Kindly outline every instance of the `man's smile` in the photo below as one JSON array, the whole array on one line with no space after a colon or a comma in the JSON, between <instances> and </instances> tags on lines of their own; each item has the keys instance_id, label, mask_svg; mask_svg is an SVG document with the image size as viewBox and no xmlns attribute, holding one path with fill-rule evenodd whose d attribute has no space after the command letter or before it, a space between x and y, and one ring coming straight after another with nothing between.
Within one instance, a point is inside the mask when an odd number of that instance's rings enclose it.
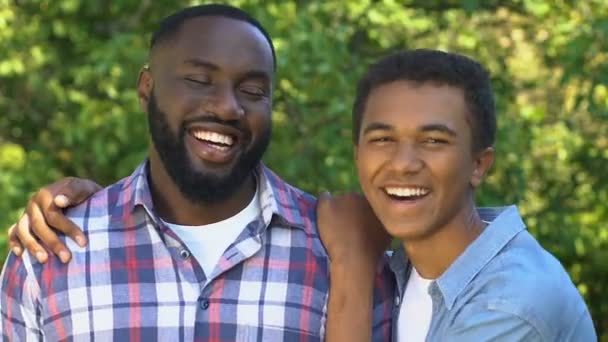
<instances>
[{"instance_id":1,"label":"man's smile","mask_svg":"<svg viewBox=\"0 0 608 342\"><path fill-rule=\"evenodd\" d=\"M242 132L232 126L213 123L207 123L203 124L193 124L188 127L186 137L187 144L195 155L202 160L215 164L224 164L233 160L240 149L238 148L244 141Z\"/></svg>"}]
</instances>

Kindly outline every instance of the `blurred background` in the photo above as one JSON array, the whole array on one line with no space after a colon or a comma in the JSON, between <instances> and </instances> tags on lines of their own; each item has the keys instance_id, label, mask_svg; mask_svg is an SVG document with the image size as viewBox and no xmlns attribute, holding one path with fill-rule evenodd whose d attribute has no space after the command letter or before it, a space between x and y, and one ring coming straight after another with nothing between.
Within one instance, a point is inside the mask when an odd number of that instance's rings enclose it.
<instances>
[{"instance_id":1,"label":"blurred background","mask_svg":"<svg viewBox=\"0 0 608 342\"><path fill-rule=\"evenodd\" d=\"M368 63L398 48L436 48L466 54L479 60L490 69L498 101L499 127L496 164L479 195L479 205L519 204L531 232L564 264L589 306L602 341L608 341L608 79L608 2L604 0L468 0L284 1L253 0L228 2L251 12L272 33L278 52L278 75L274 97L274 137L264 161L288 181L314 194L322 190L358 189L352 158L350 113L356 82ZM136 102L135 84L138 71L146 61L149 37L161 18L181 8L202 1L158 0L0 0L0 265L7 254L5 230L18 218L29 197L37 188L65 176L88 177L105 186L131 173L134 167L146 156L147 123Z\"/></svg>"}]
</instances>

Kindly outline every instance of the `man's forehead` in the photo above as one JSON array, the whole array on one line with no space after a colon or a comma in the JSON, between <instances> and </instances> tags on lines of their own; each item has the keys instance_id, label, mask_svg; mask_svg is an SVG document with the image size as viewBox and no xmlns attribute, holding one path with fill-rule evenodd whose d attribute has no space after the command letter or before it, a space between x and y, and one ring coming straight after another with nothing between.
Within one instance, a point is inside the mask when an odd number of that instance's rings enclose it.
<instances>
[{"instance_id":1,"label":"man's forehead","mask_svg":"<svg viewBox=\"0 0 608 342\"><path fill-rule=\"evenodd\" d=\"M249 65L254 68L272 71L274 67L271 47L261 31L253 25L245 21L216 15L191 18L184 22L177 32L155 49L168 58L163 58L165 62L180 62L199 57L209 60L216 60L220 63L229 62L236 64ZM157 54L154 50L150 58Z\"/></svg>"}]
</instances>

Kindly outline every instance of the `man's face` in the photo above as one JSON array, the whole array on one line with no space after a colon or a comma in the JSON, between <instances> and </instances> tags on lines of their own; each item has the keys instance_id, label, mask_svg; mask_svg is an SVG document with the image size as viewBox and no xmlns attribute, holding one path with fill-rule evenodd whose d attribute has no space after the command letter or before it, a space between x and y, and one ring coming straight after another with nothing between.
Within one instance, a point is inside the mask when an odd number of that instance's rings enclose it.
<instances>
[{"instance_id":1,"label":"man's face","mask_svg":"<svg viewBox=\"0 0 608 342\"><path fill-rule=\"evenodd\" d=\"M164 167L184 195L195 202L216 203L227 199L242 185L260 160L269 143L271 132L271 109L273 62L270 46L257 28L245 22L219 17L200 17L186 21L175 36L157 46L152 54L150 70L140 78L140 93L147 91L149 95L141 97L148 111L150 131L154 148L162 161Z\"/></svg>"},{"instance_id":2,"label":"man's face","mask_svg":"<svg viewBox=\"0 0 608 342\"><path fill-rule=\"evenodd\" d=\"M373 209L390 234L402 240L412 240L424 238L452 223L466 208L472 192L472 186L478 185L486 165L473 156L471 127L467 120L469 116L462 90L451 86L440 86L432 83L416 84L404 81L396 81L378 87L371 92L364 110L358 144L355 148L355 156L361 186Z\"/></svg>"}]
</instances>

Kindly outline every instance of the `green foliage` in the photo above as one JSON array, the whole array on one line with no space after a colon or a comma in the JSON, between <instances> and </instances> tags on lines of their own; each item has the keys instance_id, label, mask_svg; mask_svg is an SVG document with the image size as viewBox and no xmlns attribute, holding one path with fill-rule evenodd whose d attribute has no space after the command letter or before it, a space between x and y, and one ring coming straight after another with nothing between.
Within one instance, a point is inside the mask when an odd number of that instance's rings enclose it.
<instances>
[{"instance_id":1,"label":"green foliage","mask_svg":"<svg viewBox=\"0 0 608 342\"><path fill-rule=\"evenodd\" d=\"M603 175L608 166L608 4L602 0L577 1L521 0L458 1L454 0L269 1L244 0L231 2L252 12L271 32L276 42L279 65L275 91L273 143L264 160L287 180L315 194L324 189L356 189L357 185L351 154L350 109L357 80L368 63L394 49L422 47L437 48L469 54L483 62L492 72L499 108L498 160L478 199L484 205L519 204L532 233L562 261L591 308L599 333L608 340L608 233L608 178ZM2 190L0 228L14 223L33 190L68 174L91 178L105 185L129 174L146 153L147 133L146 119L139 109L134 87L139 68L146 62L148 37L161 17L195 1L168 1L0 0L0 186ZM6 255L5 237L0 234L0 255Z\"/></svg>"}]
</instances>

